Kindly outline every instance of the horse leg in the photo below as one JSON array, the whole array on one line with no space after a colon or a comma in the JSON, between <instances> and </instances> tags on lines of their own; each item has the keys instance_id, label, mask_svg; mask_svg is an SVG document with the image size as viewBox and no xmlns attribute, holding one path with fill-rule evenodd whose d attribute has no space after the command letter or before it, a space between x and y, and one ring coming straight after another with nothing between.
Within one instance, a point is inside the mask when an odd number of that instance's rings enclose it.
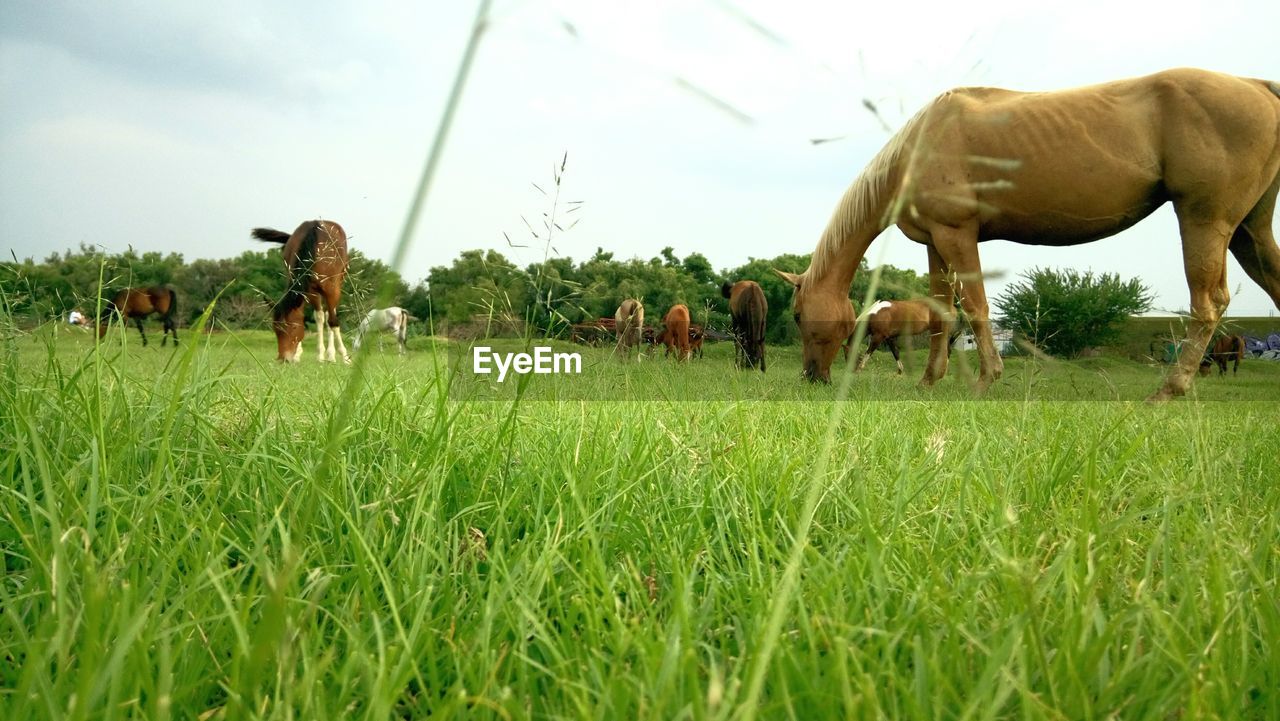
<instances>
[{"instance_id":1,"label":"horse leg","mask_svg":"<svg viewBox=\"0 0 1280 721\"><path fill-rule=\"evenodd\" d=\"M976 388L978 392L983 392L1003 375L1003 363L995 347L989 316L989 307L985 291L976 237L976 221L963 228L940 227L933 230L932 234L935 246L948 264L958 275L962 307L972 326L978 348L980 372ZM950 328L939 340L946 344Z\"/></svg>"},{"instance_id":2,"label":"horse leg","mask_svg":"<svg viewBox=\"0 0 1280 721\"><path fill-rule=\"evenodd\" d=\"M134 320L142 339L142 344L145 348L148 343L144 330L143 319L141 316L136 316Z\"/></svg>"},{"instance_id":3,"label":"horse leg","mask_svg":"<svg viewBox=\"0 0 1280 721\"><path fill-rule=\"evenodd\" d=\"M328 322L330 333L329 360L336 362L335 353L335 345L341 353L344 364L351 365L351 360L342 338L340 325L335 306L330 304L328 314ZM379 336L381 349L381 333Z\"/></svg>"},{"instance_id":4,"label":"horse leg","mask_svg":"<svg viewBox=\"0 0 1280 721\"><path fill-rule=\"evenodd\" d=\"M1275 305L1280 309L1280 251L1272 230L1277 191L1280 187L1280 175L1262 199L1249 213L1232 235L1229 245L1230 251L1250 278L1269 295Z\"/></svg>"},{"instance_id":5,"label":"horse leg","mask_svg":"<svg viewBox=\"0 0 1280 721\"><path fill-rule=\"evenodd\" d=\"M953 309L954 290L948 281L946 276L947 266L941 255L931 243L927 248L928 254L930 293L934 309L930 316L930 348L924 375L919 383L923 387L930 387L946 375L949 359L946 343L952 321L953 310L938 310L942 309Z\"/></svg>"},{"instance_id":6,"label":"horse leg","mask_svg":"<svg viewBox=\"0 0 1280 721\"><path fill-rule=\"evenodd\" d=\"M1185 271L1190 292L1191 318L1187 340L1177 364L1169 372L1162 387L1149 397L1148 401L1157 402L1184 395L1188 389L1229 301L1229 295L1226 277L1225 255L1235 224L1190 217L1182 208L1174 207L1178 216L1183 248Z\"/></svg>"},{"instance_id":7,"label":"horse leg","mask_svg":"<svg viewBox=\"0 0 1280 721\"><path fill-rule=\"evenodd\" d=\"M325 338L326 328L324 320L324 316L318 304L313 304L313 311L317 334L318 352L318 361L322 363L332 359L326 357L326 347Z\"/></svg>"},{"instance_id":8,"label":"horse leg","mask_svg":"<svg viewBox=\"0 0 1280 721\"><path fill-rule=\"evenodd\" d=\"M903 374L904 369L897 345L896 339L892 338L888 338L886 343L895 360L898 375Z\"/></svg>"},{"instance_id":9,"label":"horse leg","mask_svg":"<svg viewBox=\"0 0 1280 721\"><path fill-rule=\"evenodd\" d=\"M868 346L866 351L860 355L853 371L858 372L864 369L870 357L879 347L883 340L881 337L875 334L871 334L868 339Z\"/></svg>"}]
</instances>

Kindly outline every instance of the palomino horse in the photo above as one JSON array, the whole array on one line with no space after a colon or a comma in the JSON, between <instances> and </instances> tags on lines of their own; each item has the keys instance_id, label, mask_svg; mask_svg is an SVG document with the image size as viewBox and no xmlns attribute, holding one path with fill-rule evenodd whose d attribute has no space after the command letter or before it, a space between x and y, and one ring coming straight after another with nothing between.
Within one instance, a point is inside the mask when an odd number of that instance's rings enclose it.
<instances>
[{"instance_id":1,"label":"palomino horse","mask_svg":"<svg viewBox=\"0 0 1280 721\"><path fill-rule=\"evenodd\" d=\"M291 235L274 229L257 228L252 231L253 238L263 241L283 244L282 255L286 270L287 286L285 294L273 309L273 326L278 342L278 360L282 362L298 362L301 358L303 337L305 332L303 304L310 304L314 311L318 340L318 357L320 362L335 361L335 346L340 350L345 363L350 363L350 358L342 338L337 312L348 261L346 234L340 225L334 221L314 220L303 222ZM327 323L330 339L326 358L325 325L322 321L322 303L327 309Z\"/></svg>"},{"instance_id":2,"label":"palomino horse","mask_svg":"<svg viewBox=\"0 0 1280 721\"><path fill-rule=\"evenodd\" d=\"M615 313L615 330L617 337L617 344L614 353L623 358L628 358L632 355L633 349L637 352L641 349L644 324L644 307L638 300L628 298L622 302Z\"/></svg>"},{"instance_id":3,"label":"palomino horse","mask_svg":"<svg viewBox=\"0 0 1280 721\"><path fill-rule=\"evenodd\" d=\"M846 297L855 272L872 241L891 223L928 249L931 295L944 307L957 289L972 324L980 358L979 391L999 378L1003 369L992 335L978 249L978 242L1001 238L1023 244L1065 246L1090 242L1125 230L1170 201L1179 223L1192 314L1187 349L1151 401L1184 395L1229 300L1224 258L1228 248L1253 281L1280 307L1280 250L1273 235L1272 220L1280 184L1280 83L1181 68L1139 78L1056 92L1026 93L990 88L961 88L942 94L905 124L846 191L817 245L809 267L803 274L778 273L795 286L794 309L803 342L803 369L809 379L829 382L831 361L856 322ZM922 385L932 385L946 374L945 335L934 335Z\"/></svg>"},{"instance_id":4,"label":"palomino horse","mask_svg":"<svg viewBox=\"0 0 1280 721\"><path fill-rule=\"evenodd\" d=\"M174 318L177 304L176 292L170 288L159 286L138 288L129 288L119 291L112 300L106 302L101 311L97 325L99 339L105 335L112 317L120 317L125 323L132 318L141 335L143 347L147 345L143 322L144 318L152 314L157 314L163 323L164 333L161 346L165 345L171 332L176 347L178 343Z\"/></svg>"},{"instance_id":5,"label":"palomino horse","mask_svg":"<svg viewBox=\"0 0 1280 721\"><path fill-rule=\"evenodd\" d=\"M877 301L856 319L859 324L865 322L867 326L865 334L868 340L866 352L860 353L854 371L862 371L870 357L882 344L888 347L895 360L898 374L902 374L904 369L897 344L902 341L910 351L911 337L926 332L941 332L941 319L939 314L933 312L931 301L923 300ZM960 324L954 324L948 336L947 353L962 330ZM849 336L843 347L844 356L847 361L856 333L856 327L855 332Z\"/></svg>"},{"instance_id":6,"label":"palomino horse","mask_svg":"<svg viewBox=\"0 0 1280 721\"><path fill-rule=\"evenodd\" d=\"M1238 335L1225 335L1217 338L1210 350L1201 360L1200 369L1201 375L1209 375L1212 364L1217 363L1221 376L1226 374L1228 362L1234 360L1232 375L1237 374L1240 363L1245 356L1246 346L1244 338Z\"/></svg>"},{"instance_id":7,"label":"palomino horse","mask_svg":"<svg viewBox=\"0 0 1280 721\"><path fill-rule=\"evenodd\" d=\"M406 353L407 330L410 322L417 319L408 313L404 308L392 307L371 310L359 324L353 342L353 346L356 351L360 349L364 335L372 331L378 334L380 345L382 334L387 333L393 334L398 343L399 353L402 355Z\"/></svg>"},{"instance_id":8,"label":"palomino horse","mask_svg":"<svg viewBox=\"0 0 1280 721\"><path fill-rule=\"evenodd\" d=\"M678 361L684 361L688 359L690 354L689 329L690 323L690 312L685 304L676 304L669 309L663 320L664 330L658 340L666 345L667 355L674 350Z\"/></svg>"},{"instance_id":9,"label":"palomino horse","mask_svg":"<svg viewBox=\"0 0 1280 721\"><path fill-rule=\"evenodd\" d=\"M768 308L766 299L760 285L754 281L744 280L734 283L726 282L721 285L722 295L728 299L731 318L731 331L735 339L735 365L739 368L759 368L763 373L766 369L765 356L765 334Z\"/></svg>"}]
</instances>

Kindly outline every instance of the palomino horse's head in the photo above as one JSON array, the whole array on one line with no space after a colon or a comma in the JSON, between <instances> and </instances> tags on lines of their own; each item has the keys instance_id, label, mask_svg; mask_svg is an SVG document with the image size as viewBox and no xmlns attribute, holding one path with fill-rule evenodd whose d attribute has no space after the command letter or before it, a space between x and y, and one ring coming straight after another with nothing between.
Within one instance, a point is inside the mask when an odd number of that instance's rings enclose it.
<instances>
[{"instance_id":1,"label":"palomino horse's head","mask_svg":"<svg viewBox=\"0 0 1280 721\"><path fill-rule=\"evenodd\" d=\"M788 273L774 269L776 273L794 286L792 312L800 332L803 348L802 376L813 382L830 383L830 368L840 348L855 328L856 318L847 294L839 292L835 286L807 283L805 275Z\"/></svg>"},{"instance_id":2,"label":"palomino horse's head","mask_svg":"<svg viewBox=\"0 0 1280 721\"><path fill-rule=\"evenodd\" d=\"M304 306L300 304L290 307L288 303L283 302L275 308L273 315L273 329L277 337L278 351L277 361L285 363L295 363L300 361L302 354L302 342L305 330L304 319Z\"/></svg>"}]
</instances>

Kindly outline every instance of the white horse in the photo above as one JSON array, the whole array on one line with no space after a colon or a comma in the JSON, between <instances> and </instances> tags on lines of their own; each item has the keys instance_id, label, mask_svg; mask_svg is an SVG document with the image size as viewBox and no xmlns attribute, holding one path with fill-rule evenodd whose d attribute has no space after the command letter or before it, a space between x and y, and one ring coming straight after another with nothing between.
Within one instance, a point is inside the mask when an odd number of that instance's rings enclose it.
<instances>
[{"instance_id":1,"label":"white horse","mask_svg":"<svg viewBox=\"0 0 1280 721\"><path fill-rule=\"evenodd\" d=\"M407 329L410 321L418 320L404 309L399 307L390 307L383 309L374 309L369 312L359 325L354 340L354 347L358 350L366 333L372 331L379 334L390 332L396 337L399 347L399 353L404 354L406 350ZM381 334L378 341L381 345Z\"/></svg>"}]
</instances>

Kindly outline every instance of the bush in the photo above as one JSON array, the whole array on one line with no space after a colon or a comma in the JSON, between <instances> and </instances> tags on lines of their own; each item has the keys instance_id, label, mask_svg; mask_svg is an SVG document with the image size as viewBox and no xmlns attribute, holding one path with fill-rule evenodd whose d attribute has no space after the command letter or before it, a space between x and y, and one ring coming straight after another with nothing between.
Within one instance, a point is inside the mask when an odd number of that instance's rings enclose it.
<instances>
[{"instance_id":1,"label":"bush","mask_svg":"<svg viewBox=\"0 0 1280 721\"><path fill-rule=\"evenodd\" d=\"M1001 324L1051 355L1073 358L1087 347L1106 345L1118 338L1123 323L1129 316L1149 310L1153 298L1151 290L1136 279L1122 281L1118 275L1035 268L1023 274L1024 281L1013 284L994 300Z\"/></svg>"}]
</instances>

